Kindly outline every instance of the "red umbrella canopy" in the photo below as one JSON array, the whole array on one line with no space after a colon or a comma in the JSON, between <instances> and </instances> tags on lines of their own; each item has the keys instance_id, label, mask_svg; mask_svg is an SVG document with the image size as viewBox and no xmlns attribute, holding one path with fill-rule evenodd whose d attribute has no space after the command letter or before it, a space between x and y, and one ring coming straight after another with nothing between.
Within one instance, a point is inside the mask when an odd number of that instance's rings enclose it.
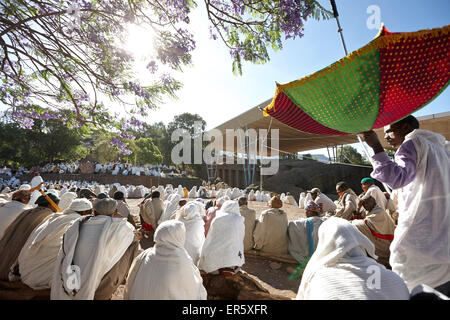
<instances>
[{"instance_id":1,"label":"red umbrella canopy","mask_svg":"<svg viewBox=\"0 0 450 320\"><path fill-rule=\"evenodd\" d=\"M304 132L326 135L341 135L358 133L372 129L376 129L399 120L423 107L444 91L449 83L450 75L450 25L440 28L403 33L392 33L383 27L377 37L370 43L333 64L307 77L281 85L277 84L276 92L271 104L264 109L264 114L272 116L283 123Z\"/></svg>"}]
</instances>

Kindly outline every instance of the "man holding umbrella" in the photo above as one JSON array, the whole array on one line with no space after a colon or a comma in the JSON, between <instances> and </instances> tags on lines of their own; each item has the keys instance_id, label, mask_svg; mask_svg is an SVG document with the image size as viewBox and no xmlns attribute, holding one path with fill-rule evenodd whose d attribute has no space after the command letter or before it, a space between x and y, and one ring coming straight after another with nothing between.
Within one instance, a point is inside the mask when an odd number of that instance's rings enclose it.
<instances>
[{"instance_id":1,"label":"man holding umbrella","mask_svg":"<svg viewBox=\"0 0 450 320\"><path fill-rule=\"evenodd\" d=\"M393 241L390 247L391 253L390 262L393 271L400 275L405 281L410 291L419 284L425 284L445 294L450 295L450 181L450 156L449 145L444 136L427 130L419 130L419 123L415 117L409 116L384 127L385 138L389 144L396 148L395 160L391 161L385 152L375 132L371 131L364 132L365 141L373 150L375 154L372 158L372 162L374 169L371 176L398 191L399 198L398 205L399 218Z\"/></svg>"}]
</instances>

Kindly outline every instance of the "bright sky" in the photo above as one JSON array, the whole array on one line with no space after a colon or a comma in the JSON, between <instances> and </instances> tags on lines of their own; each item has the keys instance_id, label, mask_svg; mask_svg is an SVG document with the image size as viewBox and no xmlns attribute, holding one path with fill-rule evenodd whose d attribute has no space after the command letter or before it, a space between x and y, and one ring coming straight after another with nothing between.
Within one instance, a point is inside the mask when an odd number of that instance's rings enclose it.
<instances>
[{"instance_id":1,"label":"bright sky","mask_svg":"<svg viewBox=\"0 0 450 320\"><path fill-rule=\"evenodd\" d=\"M243 76L233 76L231 69L231 60L227 48L221 42L209 39L208 23L202 3L199 0L199 8L193 12L191 25L197 45L193 55L193 66L184 69L184 73L176 77L184 83L184 88L178 92L178 101L169 101L158 110L151 112L147 122L153 123L159 121L170 122L175 115L185 112L200 114L207 121L207 129L211 129L272 97L275 91L275 82L284 83L309 75L331 64L344 56L344 52L337 28L336 20L311 20L306 23L304 37L293 40L285 41L283 50L271 54L271 61L264 65L243 64ZM336 0L341 24L348 51L351 52L360 48L372 40L379 30L369 30L366 23L370 15L366 12L369 5L377 5L381 11L381 20L388 30L395 32L415 31L428 28L442 27L450 23L450 1L446 0L383 0ZM414 114L418 116L448 111L450 110L450 91L448 89L428 105ZM321 4L327 8L331 8L329 0L321 0ZM139 44L146 43L144 39L137 37L138 41L134 48L139 48Z\"/></svg>"},{"instance_id":2,"label":"bright sky","mask_svg":"<svg viewBox=\"0 0 450 320\"><path fill-rule=\"evenodd\" d=\"M176 115L184 112L199 113L207 121L207 129L211 129L272 97L275 91L275 82L284 83L309 75L333 63L345 55L335 19L315 21L310 19L306 24L304 37L293 40L285 41L283 50L270 53L271 61L264 65L243 64L243 76L233 76L231 66L231 60L227 48L221 42L209 39L208 23L202 2L198 0L199 8L193 12L191 25L197 45L193 55L193 66L185 69L177 78L184 83L184 87L178 93L179 100L169 101L158 110L151 112L147 121L151 123L162 121L167 124ZM446 0L357 0L336 0L345 41L349 52L359 49L374 38L378 30L367 28L367 21L372 13L367 13L368 7L374 4L380 8L381 20L391 32L405 32L445 26L450 23L450 1ZM448 89L424 108L416 112L416 116L450 111L450 90ZM321 0L321 5L332 10L329 0ZM140 39L134 47L140 47L144 41ZM316 152L326 154L326 149Z\"/></svg>"}]
</instances>

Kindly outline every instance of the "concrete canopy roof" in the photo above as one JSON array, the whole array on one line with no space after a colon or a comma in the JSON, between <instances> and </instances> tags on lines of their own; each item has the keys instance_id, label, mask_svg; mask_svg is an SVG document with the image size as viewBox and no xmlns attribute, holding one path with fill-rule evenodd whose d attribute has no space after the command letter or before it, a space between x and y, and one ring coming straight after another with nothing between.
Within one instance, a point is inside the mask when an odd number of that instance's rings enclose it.
<instances>
[{"instance_id":1,"label":"concrete canopy roof","mask_svg":"<svg viewBox=\"0 0 450 320\"><path fill-rule=\"evenodd\" d=\"M224 151L236 152L240 152L241 148L239 141L235 138L234 148L228 150L226 140L226 130L229 129L235 130L240 129L244 130L249 129L279 129L279 148L280 154L285 153L294 153L311 150L335 146L356 143L359 141L356 134L352 134L341 136L318 135L302 132L286 125L272 117L265 117L260 109L271 103L272 99L268 99L262 103L214 128L222 132ZM447 140L450 140L450 112L446 112L422 117L418 117L420 124L420 128L440 133L445 136ZM384 139L383 127L375 130L379 137L384 148L392 149ZM270 147L267 154L270 155ZM269 142L268 147L272 146Z\"/></svg>"}]
</instances>

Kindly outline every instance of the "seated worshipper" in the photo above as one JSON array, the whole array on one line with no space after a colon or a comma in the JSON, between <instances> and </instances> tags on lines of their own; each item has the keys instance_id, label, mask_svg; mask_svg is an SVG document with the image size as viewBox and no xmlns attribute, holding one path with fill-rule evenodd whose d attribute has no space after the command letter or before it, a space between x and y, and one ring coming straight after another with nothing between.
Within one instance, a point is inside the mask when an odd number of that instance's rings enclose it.
<instances>
[{"instance_id":1,"label":"seated worshipper","mask_svg":"<svg viewBox=\"0 0 450 320\"><path fill-rule=\"evenodd\" d=\"M51 284L51 300L92 300L99 296L103 299L110 299L112 295L125 278L132 261L126 252L135 250L134 244L135 240L134 229L117 211L117 201L107 198L94 203L94 216L86 216L75 220L63 235L63 242L58 254ZM109 292L98 292L100 288ZM123 258L127 261L122 263Z\"/></svg>"},{"instance_id":2,"label":"seated worshipper","mask_svg":"<svg viewBox=\"0 0 450 320\"><path fill-rule=\"evenodd\" d=\"M61 210L63 211L70 207L71 204L73 200L77 198L77 197L76 193L72 192L66 192L60 197L60 201L58 205Z\"/></svg>"},{"instance_id":3,"label":"seated worshipper","mask_svg":"<svg viewBox=\"0 0 450 320\"><path fill-rule=\"evenodd\" d=\"M303 273L297 296L298 300L409 300L409 293L405 283L400 277L370 257L376 258L374 244L353 225L344 219L332 217L322 223L319 229L318 244Z\"/></svg>"},{"instance_id":4,"label":"seated worshipper","mask_svg":"<svg viewBox=\"0 0 450 320\"><path fill-rule=\"evenodd\" d=\"M246 196L242 196L238 198L239 207L241 216L244 217L245 230L244 245L244 251L247 251L253 249L254 243L253 237L253 233L256 223L256 214L255 210L248 208L248 200Z\"/></svg>"},{"instance_id":5,"label":"seated worshipper","mask_svg":"<svg viewBox=\"0 0 450 320\"><path fill-rule=\"evenodd\" d=\"M85 198L92 201L96 198L96 194L89 189L87 188L81 188L78 194L79 199L80 198Z\"/></svg>"},{"instance_id":6,"label":"seated worshipper","mask_svg":"<svg viewBox=\"0 0 450 320\"><path fill-rule=\"evenodd\" d=\"M204 222L201 216L201 210L199 204L194 201L189 202L179 210L176 219L184 223L186 232L185 233L185 242L184 247L191 257L196 266L200 257L201 249L203 245L205 239L204 232Z\"/></svg>"},{"instance_id":7,"label":"seated worshipper","mask_svg":"<svg viewBox=\"0 0 450 320\"><path fill-rule=\"evenodd\" d=\"M210 229L203 245L198 266L199 269L207 273L230 275L236 273L245 262L243 242L244 242L245 230L244 219L240 214L239 205L237 201L233 200L226 200L217 212L215 217L212 221Z\"/></svg>"},{"instance_id":8,"label":"seated worshipper","mask_svg":"<svg viewBox=\"0 0 450 320\"><path fill-rule=\"evenodd\" d=\"M20 252L31 233L36 227L47 219L50 218L53 213L57 211L43 195L36 200L37 207L23 211L9 226L6 230L0 242L0 281L9 281L10 275L12 280L17 278L13 274L18 274L18 270L10 270L15 265ZM56 205L59 203L59 199L55 194L48 193L47 195Z\"/></svg>"},{"instance_id":9,"label":"seated worshipper","mask_svg":"<svg viewBox=\"0 0 450 320\"><path fill-rule=\"evenodd\" d=\"M10 224L12 224L15 219L25 210L29 208L27 204L30 200L31 196L31 192L27 190L20 190L13 193L11 202L10 200L0 205L0 238L1 240L6 230Z\"/></svg>"},{"instance_id":10,"label":"seated worshipper","mask_svg":"<svg viewBox=\"0 0 450 320\"><path fill-rule=\"evenodd\" d=\"M352 224L356 226L375 246L375 252L378 257L377 261L390 269L389 261L390 253L389 247L394 237L395 226L394 222L387 212L378 206L374 198L370 195L366 195L360 199L359 207L363 207L366 211L365 218L362 220L352 220Z\"/></svg>"},{"instance_id":11,"label":"seated worshipper","mask_svg":"<svg viewBox=\"0 0 450 320\"><path fill-rule=\"evenodd\" d=\"M177 194L171 194L168 199L165 203L165 207L163 213L162 213L160 218L157 223L158 223L158 225L165 221L170 219L174 212L178 209L180 200L182 198Z\"/></svg>"},{"instance_id":12,"label":"seated worshipper","mask_svg":"<svg viewBox=\"0 0 450 320\"><path fill-rule=\"evenodd\" d=\"M298 205L296 201L292 195L291 196L290 192L287 192L285 197L283 201L284 203L292 205L298 206Z\"/></svg>"},{"instance_id":13,"label":"seated worshipper","mask_svg":"<svg viewBox=\"0 0 450 320\"><path fill-rule=\"evenodd\" d=\"M140 207L140 213L141 225L143 230L147 236L152 236L158 225L158 221L159 221L164 211L165 207L164 202L160 198L160 191L153 191L151 194L151 198L147 199Z\"/></svg>"},{"instance_id":14,"label":"seated worshipper","mask_svg":"<svg viewBox=\"0 0 450 320\"><path fill-rule=\"evenodd\" d=\"M185 226L182 222L175 220L169 220L161 223L156 230L154 235L155 245L141 253L134 261L127 279L124 296L124 300L206 300L207 296L207 292L203 285L203 280L198 269L194 264L188 253L184 247L185 239Z\"/></svg>"},{"instance_id":15,"label":"seated worshipper","mask_svg":"<svg viewBox=\"0 0 450 320\"><path fill-rule=\"evenodd\" d=\"M212 200L208 200L205 204L205 211L206 211L210 208L214 206L214 201Z\"/></svg>"},{"instance_id":16,"label":"seated worshipper","mask_svg":"<svg viewBox=\"0 0 450 320\"><path fill-rule=\"evenodd\" d=\"M113 196L113 199L117 201L117 212L124 218L126 218L129 223L135 227L136 227L136 224L131 214L130 209L127 203L123 192L121 191L116 191Z\"/></svg>"},{"instance_id":17,"label":"seated worshipper","mask_svg":"<svg viewBox=\"0 0 450 320\"><path fill-rule=\"evenodd\" d=\"M107 193L103 192L101 192L97 194L97 199L99 200L104 199L109 197Z\"/></svg>"},{"instance_id":18,"label":"seated worshipper","mask_svg":"<svg viewBox=\"0 0 450 320\"><path fill-rule=\"evenodd\" d=\"M351 220L354 213L357 213L357 196L351 188L350 189L346 183L342 181L336 184L336 190L339 196L337 207L334 213L334 217L339 217L347 220Z\"/></svg>"},{"instance_id":19,"label":"seated worshipper","mask_svg":"<svg viewBox=\"0 0 450 320\"><path fill-rule=\"evenodd\" d=\"M312 256L318 244L318 230L324 219L320 218L321 212L321 207L311 199L305 207L307 219L302 218L294 221L290 221L288 225L288 232L289 244L288 249L290 254L300 263L304 262L307 258Z\"/></svg>"},{"instance_id":20,"label":"seated worshipper","mask_svg":"<svg viewBox=\"0 0 450 320\"><path fill-rule=\"evenodd\" d=\"M264 210L257 221L253 236L255 244L254 248L265 252L282 255L288 254L288 235L287 231L288 227L288 219L286 213L280 209L283 205L282 202L278 196L275 196L270 199L269 205L270 209Z\"/></svg>"},{"instance_id":21,"label":"seated worshipper","mask_svg":"<svg viewBox=\"0 0 450 320\"><path fill-rule=\"evenodd\" d=\"M34 229L20 252L18 259L18 265L21 281L28 286L35 290L48 289L51 287L51 282L53 275L53 271L61 244L63 235L73 221L83 216L92 214L92 203L84 198L76 199L71 203L70 207L61 213L57 212Z\"/></svg>"},{"instance_id":22,"label":"seated worshipper","mask_svg":"<svg viewBox=\"0 0 450 320\"><path fill-rule=\"evenodd\" d=\"M383 192L379 187L375 185L375 180L369 177L370 178L363 178L361 181L361 187L364 193L360 196L360 198L364 196L365 195L369 195L373 197L374 198L377 205L384 210L386 210L387 201L386 197Z\"/></svg>"},{"instance_id":23,"label":"seated worshipper","mask_svg":"<svg viewBox=\"0 0 450 320\"><path fill-rule=\"evenodd\" d=\"M221 207L225 201L230 200L228 197L221 197L215 201L215 206L207 210L205 215L203 218L203 219L205 223L204 228L205 226L205 239L206 237L208 232L212 221L215 218L216 214L216 213Z\"/></svg>"},{"instance_id":24,"label":"seated worshipper","mask_svg":"<svg viewBox=\"0 0 450 320\"><path fill-rule=\"evenodd\" d=\"M306 192L311 195L312 201L319 205L323 214L329 213L332 214L334 213L336 208L337 208L335 203L327 196L321 192L319 188L314 188ZM306 208L306 206L309 202L308 200L304 205Z\"/></svg>"}]
</instances>

